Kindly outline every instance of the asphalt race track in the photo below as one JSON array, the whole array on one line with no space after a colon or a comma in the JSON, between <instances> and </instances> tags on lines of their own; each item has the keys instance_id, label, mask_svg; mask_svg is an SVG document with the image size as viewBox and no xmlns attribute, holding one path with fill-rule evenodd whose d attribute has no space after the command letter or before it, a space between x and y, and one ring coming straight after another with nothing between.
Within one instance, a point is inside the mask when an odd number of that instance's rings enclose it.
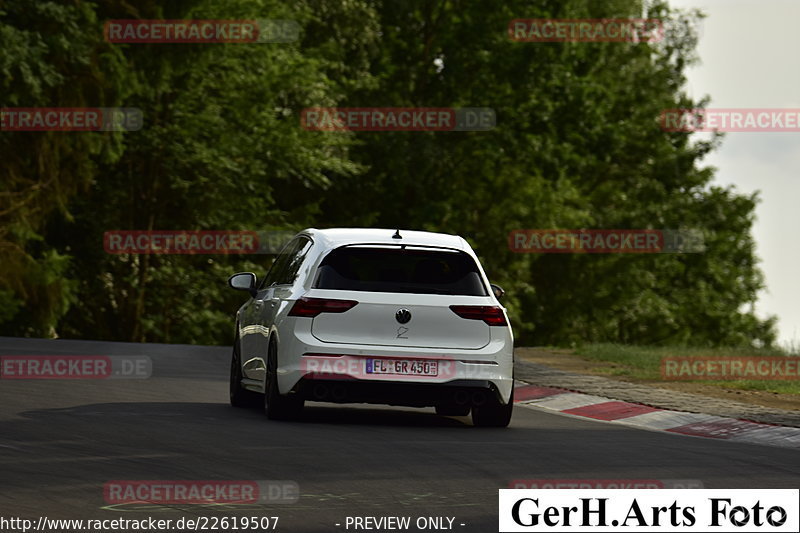
<instances>
[{"instance_id":1,"label":"asphalt race track","mask_svg":"<svg viewBox=\"0 0 800 533\"><path fill-rule=\"evenodd\" d=\"M735 443L640 430L517 407L509 429L472 428L469 418L444 418L427 409L307 404L303 420L296 422L271 422L260 411L231 408L226 397L230 348L0 338L0 355L147 355L154 364L150 380L0 380L0 517L85 519L206 516L279 516L278 532L343 532L347 516L410 516L413 522L418 517L455 517L453 530L484 533L497 530L497 491L516 479L700 479L706 488L797 488L800 483L800 454L795 450ZM299 485L300 499L292 504L238 506L107 504L102 488L110 480L292 480Z\"/></svg>"}]
</instances>

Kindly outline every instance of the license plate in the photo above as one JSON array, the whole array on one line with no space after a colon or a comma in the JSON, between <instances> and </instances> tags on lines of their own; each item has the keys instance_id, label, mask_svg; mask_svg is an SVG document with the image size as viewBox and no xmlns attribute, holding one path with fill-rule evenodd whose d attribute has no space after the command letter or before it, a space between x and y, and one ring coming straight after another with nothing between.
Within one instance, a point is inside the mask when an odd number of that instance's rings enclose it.
<instances>
[{"instance_id":1,"label":"license plate","mask_svg":"<svg viewBox=\"0 0 800 533\"><path fill-rule=\"evenodd\" d=\"M366 372L370 374L387 374L404 375L427 376L438 376L438 362L426 360L408 360L386 359L367 359L366 364Z\"/></svg>"}]
</instances>

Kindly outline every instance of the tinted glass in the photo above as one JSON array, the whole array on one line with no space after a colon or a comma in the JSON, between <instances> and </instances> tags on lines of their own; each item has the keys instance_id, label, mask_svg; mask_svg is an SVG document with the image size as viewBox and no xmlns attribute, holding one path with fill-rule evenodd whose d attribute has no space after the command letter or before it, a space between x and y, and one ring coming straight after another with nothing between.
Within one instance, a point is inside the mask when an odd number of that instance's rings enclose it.
<instances>
[{"instance_id":1,"label":"tinted glass","mask_svg":"<svg viewBox=\"0 0 800 533\"><path fill-rule=\"evenodd\" d=\"M345 247L333 251L324 259L318 270L315 282L315 288L362 291L483 296L487 295L476 264L469 255L459 252L399 249Z\"/></svg>"},{"instance_id":2,"label":"tinted glass","mask_svg":"<svg viewBox=\"0 0 800 533\"><path fill-rule=\"evenodd\" d=\"M311 241L304 237L300 237L287 255L288 259L284 268L277 275L276 284L281 285L286 285L293 284L297 279L300 269L307 254L311 247Z\"/></svg>"},{"instance_id":3,"label":"tinted glass","mask_svg":"<svg viewBox=\"0 0 800 533\"><path fill-rule=\"evenodd\" d=\"M261 285L262 289L278 283L278 280L281 279L287 267L287 265L297 252L300 246L300 238L295 238L283 248L273 263L269 271Z\"/></svg>"}]
</instances>

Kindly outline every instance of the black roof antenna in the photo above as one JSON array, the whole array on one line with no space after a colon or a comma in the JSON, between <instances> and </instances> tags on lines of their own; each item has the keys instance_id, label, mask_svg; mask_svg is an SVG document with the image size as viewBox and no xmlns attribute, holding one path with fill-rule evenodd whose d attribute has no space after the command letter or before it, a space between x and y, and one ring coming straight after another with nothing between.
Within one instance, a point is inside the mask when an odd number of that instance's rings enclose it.
<instances>
[{"instance_id":1,"label":"black roof antenna","mask_svg":"<svg viewBox=\"0 0 800 533\"><path fill-rule=\"evenodd\" d=\"M392 237L394 239L400 239L404 238L400 235L400 231L398 228L395 233Z\"/></svg>"}]
</instances>

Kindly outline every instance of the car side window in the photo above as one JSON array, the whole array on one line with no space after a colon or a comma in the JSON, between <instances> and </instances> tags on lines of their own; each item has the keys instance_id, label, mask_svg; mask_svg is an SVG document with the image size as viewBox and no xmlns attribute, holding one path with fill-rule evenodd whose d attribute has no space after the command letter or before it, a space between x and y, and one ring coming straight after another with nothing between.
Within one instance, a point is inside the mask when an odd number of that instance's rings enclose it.
<instances>
[{"instance_id":1,"label":"car side window","mask_svg":"<svg viewBox=\"0 0 800 533\"><path fill-rule=\"evenodd\" d=\"M265 277L260 287L261 290L276 284L283 271L285 271L290 259L294 256L297 250L300 238L295 238L284 246L284 247L273 262L272 266Z\"/></svg>"},{"instance_id":2,"label":"car side window","mask_svg":"<svg viewBox=\"0 0 800 533\"><path fill-rule=\"evenodd\" d=\"M279 274L274 284L281 285L289 285L294 284L299 274L300 269L312 245L311 240L305 237L300 237L295 248L290 251L289 259L285 267Z\"/></svg>"}]
</instances>

